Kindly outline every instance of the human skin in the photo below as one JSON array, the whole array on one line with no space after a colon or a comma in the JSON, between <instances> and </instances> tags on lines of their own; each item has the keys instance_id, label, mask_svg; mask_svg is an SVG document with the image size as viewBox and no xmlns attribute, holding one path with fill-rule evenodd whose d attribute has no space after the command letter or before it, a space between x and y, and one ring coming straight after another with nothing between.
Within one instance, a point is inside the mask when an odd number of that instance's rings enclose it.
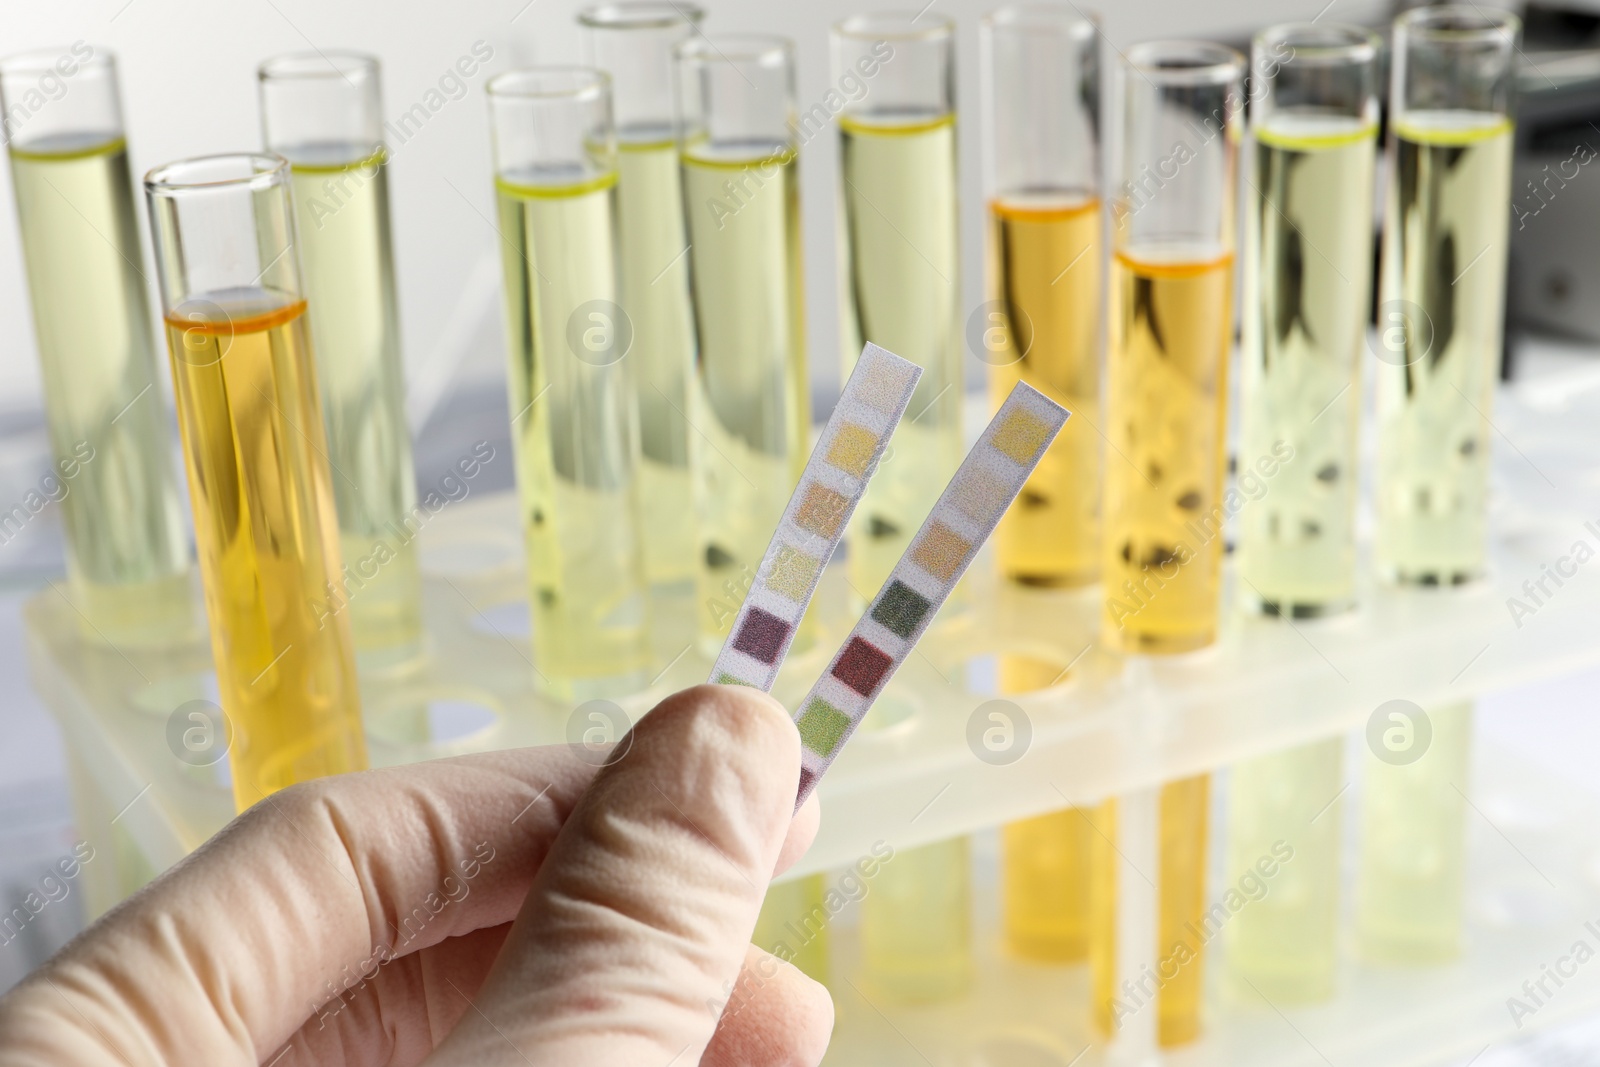
<instances>
[{"instance_id":1,"label":"human skin","mask_svg":"<svg viewBox=\"0 0 1600 1067\"><path fill-rule=\"evenodd\" d=\"M786 711L767 695L740 686L700 686L669 697L642 719L598 772L565 746L486 753L303 783L257 804L167 873L113 910L0 1000L0 1067L147 1065L562 1065L653 1067L817 1064L831 1032L834 1008L824 987L748 943L767 884L808 847L819 820L814 797L795 815L800 741Z\"/></svg>"}]
</instances>

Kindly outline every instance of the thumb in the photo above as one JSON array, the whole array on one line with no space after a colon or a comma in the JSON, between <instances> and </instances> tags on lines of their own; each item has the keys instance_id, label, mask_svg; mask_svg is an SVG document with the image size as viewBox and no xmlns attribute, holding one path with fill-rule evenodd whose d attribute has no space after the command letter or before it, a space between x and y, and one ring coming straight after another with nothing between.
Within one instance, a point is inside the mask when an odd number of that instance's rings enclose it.
<instances>
[{"instance_id":1,"label":"thumb","mask_svg":"<svg viewBox=\"0 0 1600 1067\"><path fill-rule=\"evenodd\" d=\"M766 694L736 686L701 686L668 698L637 724L580 800L554 843L483 988L430 1063L442 1064L690 1065L700 1063L741 972L763 896L790 835L809 835L814 818L793 819L799 771L799 737L786 711ZM708 1061L721 1059L721 1047L771 1047L770 1063L816 1063L825 1048L833 1013L823 988L789 968L766 992L766 1011L728 1014ZM775 1032L736 1042L727 1031L743 1027L769 1028Z\"/></svg>"}]
</instances>

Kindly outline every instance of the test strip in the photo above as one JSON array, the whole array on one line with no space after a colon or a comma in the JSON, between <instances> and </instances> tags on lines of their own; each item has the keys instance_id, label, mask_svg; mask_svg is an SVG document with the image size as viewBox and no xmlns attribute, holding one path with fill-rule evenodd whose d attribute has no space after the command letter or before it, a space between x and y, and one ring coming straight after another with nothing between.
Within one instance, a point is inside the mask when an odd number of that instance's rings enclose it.
<instances>
[{"instance_id":1,"label":"test strip","mask_svg":"<svg viewBox=\"0 0 1600 1067\"><path fill-rule=\"evenodd\" d=\"M1017 384L956 472L908 548L827 669L804 700L795 718L802 742L802 765L797 805L805 801L888 682L910 652L1020 490L1067 419L1069 412L1023 382Z\"/></svg>"},{"instance_id":2,"label":"test strip","mask_svg":"<svg viewBox=\"0 0 1600 1067\"><path fill-rule=\"evenodd\" d=\"M746 685L769 692L823 571L840 540L889 440L904 413L923 369L869 342L864 349L810 457L710 674L712 683Z\"/></svg>"}]
</instances>

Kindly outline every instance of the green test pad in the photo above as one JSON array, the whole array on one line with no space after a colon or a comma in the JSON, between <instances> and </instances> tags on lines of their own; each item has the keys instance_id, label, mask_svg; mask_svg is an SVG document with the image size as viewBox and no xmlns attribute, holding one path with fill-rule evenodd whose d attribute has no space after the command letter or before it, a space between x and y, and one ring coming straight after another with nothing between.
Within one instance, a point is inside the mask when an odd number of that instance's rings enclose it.
<instances>
[{"instance_id":1,"label":"green test pad","mask_svg":"<svg viewBox=\"0 0 1600 1067\"><path fill-rule=\"evenodd\" d=\"M900 560L823 674L800 705L796 719L803 746L797 805L803 803L929 624L1067 420L1069 413L1027 384L1017 384L958 469ZM801 550L789 536L792 526L829 539L826 553L831 554L906 401L901 397L895 416L872 443L871 460L860 463L861 475L848 487L833 474L828 482L812 479L821 455L844 454L847 421L836 410L779 527L712 676L713 682L754 685L768 691L829 555L810 555L806 563L794 565L790 554ZM843 515L814 529L803 517L816 486L827 486L839 499L816 509L818 515ZM847 396L864 369L859 365L846 391ZM862 363L871 352L903 362L870 345ZM904 386L907 397L914 380Z\"/></svg>"},{"instance_id":2,"label":"green test pad","mask_svg":"<svg viewBox=\"0 0 1600 1067\"><path fill-rule=\"evenodd\" d=\"M980 548L992 532L1067 419L1069 412L1023 382L1017 384L960 466L907 549L830 664L802 702L796 720L803 746L797 806L805 801L899 666L903 663Z\"/></svg>"}]
</instances>

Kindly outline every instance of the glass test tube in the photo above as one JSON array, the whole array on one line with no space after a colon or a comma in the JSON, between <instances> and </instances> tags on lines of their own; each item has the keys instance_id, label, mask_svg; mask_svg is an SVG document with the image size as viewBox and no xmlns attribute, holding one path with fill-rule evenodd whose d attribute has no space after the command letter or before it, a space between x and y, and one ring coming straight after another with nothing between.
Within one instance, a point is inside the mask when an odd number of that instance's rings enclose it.
<instances>
[{"instance_id":1,"label":"glass test tube","mask_svg":"<svg viewBox=\"0 0 1600 1067\"><path fill-rule=\"evenodd\" d=\"M989 363L991 402L997 406L1021 379L1070 409L1078 424L1058 437L995 533L1001 573L1023 583L1051 586L1079 585L1097 578L1100 564L1100 388L1103 269L1099 163L1100 73L1097 27L1067 6L1011 5L989 15L982 22L981 67L985 121L983 133L988 201L987 299L978 357ZM1023 957L1056 961L1081 960L1086 952L1089 824L1083 809L1070 808L1003 827L1003 917L1008 947ZM1001 693L1025 692L1050 686L1058 672L1050 664L1008 655L999 662Z\"/></svg>"},{"instance_id":2,"label":"glass test tube","mask_svg":"<svg viewBox=\"0 0 1600 1067\"><path fill-rule=\"evenodd\" d=\"M1167 782L1155 791L1151 822L1155 868L1152 956L1132 973L1122 973L1118 960L1124 955L1118 942L1122 894L1118 867L1125 864L1126 837L1118 844L1122 804L1117 797L1108 799L1086 814L1095 832L1090 840L1089 935L1088 954L1091 972L1091 1017L1102 1033L1112 1037L1122 1030L1130 1013L1139 1014L1152 996L1156 1004L1155 1037L1162 1048L1186 1043L1199 1037L1204 986L1206 879L1208 849L1210 776L1202 775Z\"/></svg>"},{"instance_id":3,"label":"glass test tube","mask_svg":"<svg viewBox=\"0 0 1600 1067\"><path fill-rule=\"evenodd\" d=\"M1254 37L1251 129L1255 140L1254 166L1247 177L1238 477L1249 503L1239 513L1239 572L1245 596L1266 612L1300 618L1335 613L1353 605L1356 567L1354 523L1358 484L1360 369L1369 314L1378 101L1375 34L1352 26L1298 24L1272 27Z\"/></svg>"},{"instance_id":4,"label":"glass test tube","mask_svg":"<svg viewBox=\"0 0 1600 1067\"><path fill-rule=\"evenodd\" d=\"M850 580L858 597L869 600L881 586L962 459L962 362L958 330L959 260L954 93L953 23L931 12L855 16L836 25L831 36L835 83L851 78L868 86L858 99L846 101L838 117L840 140L842 347L846 376L866 341L877 343L925 369L883 462L853 516L848 557Z\"/></svg>"},{"instance_id":5,"label":"glass test tube","mask_svg":"<svg viewBox=\"0 0 1600 1067\"><path fill-rule=\"evenodd\" d=\"M643 524L652 532L644 547L646 574L652 585L688 587L697 569L696 526L693 508L684 506L691 496L688 385L695 359L683 206L674 111L673 51L696 31L704 12L694 5L663 0L595 4L580 12L586 62L611 76L618 154L617 213L621 302L632 322L633 346L630 353L638 402L641 450L639 489Z\"/></svg>"},{"instance_id":6,"label":"glass test tube","mask_svg":"<svg viewBox=\"0 0 1600 1067\"><path fill-rule=\"evenodd\" d=\"M1371 227L1378 113L1375 36L1360 28L1302 24L1269 28L1256 36L1253 48L1255 162L1248 181L1239 476L1271 487L1240 513L1239 571L1247 595L1269 614L1310 617L1341 611L1354 603L1361 362L1367 328L1371 262ZM1304 1003L1334 995L1341 825L1338 808L1328 808L1342 786L1342 741L1336 738L1245 761L1231 771L1227 878L1231 885L1273 870L1271 889L1226 927L1229 986L1241 1002ZM1280 863L1279 848L1292 849L1292 862Z\"/></svg>"},{"instance_id":7,"label":"glass test tube","mask_svg":"<svg viewBox=\"0 0 1600 1067\"><path fill-rule=\"evenodd\" d=\"M1118 971L1117 963L1118 879L1117 822L1118 808L1116 798L1109 798L1096 805L1083 809L1090 828L1089 848L1088 931L1086 953L1090 968L1091 1020L1102 1034L1114 1034L1117 1030L1116 1010Z\"/></svg>"},{"instance_id":8,"label":"glass test tube","mask_svg":"<svg viewBox=\"0 0 1600 1067\"><path fill-rule=\"evenodd\" d=\"M995 534L1001 573L1030 585L1071 586L1093 582L1100 573L1100 395L1103 300L1103 219L1100 196L1100 83L1099 32L1094 24L1067 6L1017 5L987 15L982 24L982 79L985 101L984 153L988 197L987 297L979 357L990 364L990 400L996 407L1020 379L1073 411L1073 420L1050 448Z\"/></svg>"},{"instance_id":9,"label":"glass test tube","mask_svg":"<svg viewBox=\"0 0 1600 1067\"><path fill-rule=\"evenodd\" d=\"M1204 43L1154 42L1130 48L1120 69L1123 144L1115 193L1107 374L1108 432L1112 450L1106 469L1104 630L1108 643L1127 652L1180 652L1202 647L1215 640L1220 606L1228 364L1232 330L1235 169L1243 60L1234 50Z\"/></svg>"},{"instance_id":10,"label":"glass test tube","mask_svg":"<svg viewBox=\"0 0 1600 1067\"><path fill-rule=\"evenodd\" d=\"M821 873L785 881L769 887L751 938L754 945L791 963L814 980L827 984L831 977L831 939L828 932L827 887L826 876Z\"/></svg>"},{"instance_id":11,"label":"glass test tube","mask_svg":"<svg viewBox=\"0 0 1600 1067\"><path fill-rule=\"evenodd\" d=\"M1469 788L1473 704L1464 702L1428 711L1428 736L1421 735L1417 721L1410 715L1392 716L1383 733L1384 759L1371 747L1363 786L1361 850L1355 892L1356 945L1362 956L1376 963L1409 965L1445 963L1460 953L1464 892L1466 794ZM1409 753L1424 743L1427 747L1414 759Z\"/></svg>"},{"instance_id":12,"label":"glass test tube","mask_svg":"<svg viewBox=\"0 0 1600 1067\"><path fill-rule=\"evenodd\" d=\"M170 357L221 702L235 734L229 754L235 800L239 810L296 781L365 768L366 756L348 616L326 611L327 589L340 575L340 546L315 370L309 344L305 298L295 249L288 163L279 156L242 154L191 159L156 168L145 179Z\"/></svg>"},{"instance_id":13,"label":"glass test tube","mask_svg":"<svg viewBox=\"0 0 1600 1067\"><path fill-rule=\"evenodd\" d=\"M1007 947L1021 957L1043 961L1064 962L1084 960L1088 945L1091 825L1089 809L1074 807L1011 823L1002 828L1002 877L1003 922ZM997 657L998 695L1034 692L1050 687L1062 675L1055 662L1021 655L1004 654Z\"/></svg>"},{"instance_id":14,"label":"glass test tube","mask_svg":"<svg viewBox=\"0 0 1600 1067\"><path fill-rule=\"evenodd\" d=\"M894 862L880 869L871 895L863 901L860 922L863 980L879 997L904 1003L929 1002L960 995L973 979L970 839L957 837L896 852ZM1004 828L1004 920L1008 944L1021 955L1041 959L1062 959L1075 939L1081 940L1088 907L1078 894L1087 888L1086 873L1077 867L1081 852L1071 821L1078 810L1016 822ZM970 658L956 666L952 684L986 696L1013 695L1047 688L1061 673L1058 664L1021 654L1004 653ZM880 701L863 726L869 729L884 703Z\"/></svg>"},{"instance_id":15,"label":"glass test tube","mask_svg":"<svg viewBox=\"0 0 1600 1067\"><path fill-rule=\"evenodd\" d=\"M1378 326L1377 405L1378 428L1377 557L1380 572L1393 581L1429 585L1461 583L1481 574L1484 564L1491 408L1501 349L1508 234L1503 208L1509 201L1513 144L1511 101L1519 20L1507 13L1468 5L1418 8L1396 19L1393 38L1388 188Z\"/></svg>"},{"instance_id":16,"label":"glass test tube","mask_svg":"<svg viewBox=\"0 0 1600 1067\"><path fill-rule=\"evenodd\" d=\"M1200 775L1163 784L1159 799L1157 946L1160 953L1181 942L1187 943L1192 955L1180 965L1176 975L1161 988L1158 998L1158 1042L1165 1047L1186 1043L1199 1037L1204 986L1204 943L1192 933L1200 927L1207 904L1205 896L1208 850L1210 775Z\"/></svg>"},{"instance_id":17,"label":"glass test tube","mask_svg":"<svg viewBox=\"0 0 1600 1067\"><path fill-rule=\"evenodd\" d=\"M59 482L70 590L87 638L128 645L161 643L191 633L192 621L185 540L162 392L157 386L157 361L113 55L80 42L70 48L12 56L0 62L0 97L43 385L53 475Z\"/></svg>"},{"instance_id":18,"label":"glass test tube","mask_svg":"<svg viewBox=\"0 0 1600 1067\"><path fill-rule=\"evenodd\" d=\"M694 549L697 630L708 647L720 646L736 616L808 457L810 411L805 344L794 46L783 38L740 36L685 41L676 51L676 96L688 286L692 295L694 350L687 409L694 429L688 440L697 535ZM828 981L831 938L817 908L827 889L824 874L779 883L768 891L753 939L762 948L783 954L812 978ZM794 642L802 649L813 640L813 614L808 612Z\"/></svg>"},{"instance_id":19,"label":"glass test tube","mask_svg":"<svg viewBox=\"0 0 1600 1067\"><path fill-rule=\"evenodd\" d=\"M587 68L540 68L504 73L488 83L510 341L509 392L528 555L535 667L545 688L564 698L623 693L645 682L649 656L643 541L636 500L639 455L637 413L628 353L632 338L627 318L620 313L614 225L617 173L608 76Z\"/></svg>"},{"instance_id":20,"label":"glass test tube","mask_svg":"<svg viewBox=\"0 0 1600 1067\"><path fill-rule=\"evenodd\" d=\"M334 52L280 56L262 64L258 71L263 133L267 149L289 160L297 240L307 300L315 311L308 318L320 390L345 571L327 595L328 611L348 611L360 664L380 669L413 660L422 651L421 579L414 539L418 528L414 470L406 415L390 227L387 156L382 134L379 61L364 55Z\"/></svg>"},{"instance_id":21,"label":"glass test tube","mask_svg":"<svg viewBox=\"0 0 1600 1067\"><path fill-rule=\"evenodd\" d=\"M1330 998L1335 992L1342 827L1338 797L1346 781L1343 776L1343 738L1333 738L1235 764L1231 770L1225 884L1251 889L1249 905L1234 914L1223 929L1227 953L1227 983L1235 1001L1259 1008L1263 995L1273 1004L1304 1003Z\"/></svg>"},{"instance_id":22,"label":"glass test tube","mask_svg":"<svg viewBox=\"0 0 1600 1067\"><path fill-rule=\"evenodd\" d=\"M697 350L689 410L696 433L690 438L695 506L699 522L697 611L700 633L709 646L719 645L731 626L807 459L810 412L806 365L795 107L795 58L792 42L776 37L728 37L687 41L677 52L683 203ZM810 642L809 628L797 640Z\"/></svg>"},{"instance_id":23,"label":"glass test tube","mask_svg":"<svg viewBox=\"0 0 1600 1067\"><path fill-rule=\"evenodd\" d=\"M1203 647L1215 640L1220 606L1228 360L1231 340L1236 146L1242 102L1243 58L1230 49L1206 43L1174 41L1139 44L1128 51L1119 70L1123 142L1115 193L1107 375L1109 439L1116 455L1107 466L1104 630L1108 643L1127 652L1176 653ZM1209 776L1167 782L1160 790L1156 830L1159 859L1157 942L1166 951L1181 941L1188 953L1158 994L1157 1038L1163 1046L1187 1042L1199 1034L1204 942L1192 936L1204 909ZM1132 976L1097 973L1095 1014L1104 1026L1113 1020L1106 992ZM1091 957L1103 967L1114 966L1114 952L1091 945ZM1091 938L1114 938L1114 924L1096 923ZM1102 862L1092 874L1097 883L1115 876Z\"/></svg>"},{"instance_id":24,"label":"glass test tube","mask_svg":"<svg viewBox=\"0 0 1600 1067\"><path fill-rule=\"evenodd\" d=\"M971 928L970 851L967 837L958 837L924 846L896 850L892 861L884 865L861 903L860 936L863 983L875 998L901 1003L931 1002L957 996L969 986L973 973Z\"/></svg>"}]
</instances>

